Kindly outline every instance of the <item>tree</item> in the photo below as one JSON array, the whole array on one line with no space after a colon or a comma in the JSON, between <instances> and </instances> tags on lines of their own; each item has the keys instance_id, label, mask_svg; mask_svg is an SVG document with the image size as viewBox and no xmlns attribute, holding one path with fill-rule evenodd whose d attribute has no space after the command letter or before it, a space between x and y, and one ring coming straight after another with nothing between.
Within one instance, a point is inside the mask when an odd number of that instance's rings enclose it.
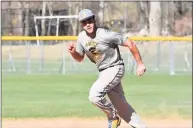
<instances>
[{"instance_id":1,"label":"tree","mask_svg":"<svg viewBox=\"0 0 193 128\"><path fill-rule=\"evenodd\" d=\"M138 10L139 8L139 13L138 14L140 18L139 17L140 25L140 29L149 29L149 19L148 21L149 13L149 2L148 1L146 2L137 2Z\"/></svg>"},{"instance_id":2,"label":"tree","mask_svg":"<svg viewBox=\"0 0 193 128\"><path fill-rule=\"evenodd\" d=\"M69 10L68 15L78 15L79 12L82 7L82 1L74 2L70 2L69 0L68 5L68 12ZM78 31L77 33L78 25L78 20L72 19L71 17L70 21L70 25L68 33L70 35L77 35Z\"/></svg>"},{"instance_id":3,"label":"tree","mask_svg":"<svg viewBox=\"0 0 193 128\"><path fill-rule=\"evenodd\" d=\"M23 22L22 21L22 6L21 2L11 2L10 8L11 6L11 8L15 8L15 9L14 13L12 10L13 15L11 17L11 22L13 29L13 35L23 35L23 31L22 26Z\"/></svg>"},{"instance_id":4,"label":"tree","mask_svg":"<svg viewBox=\"0 0 193 128\"><path fill-rule=\"evenodd\" d=\"M47 1L47 5L50 17L51 16L53 16L53 12L52 8L51 4L52 6L52 1ZM51 21L53 20L49 20L48 27L47 35L50 35L51 27Z\"/></svg>"},{"instance_id":5,"label":"tree","mask_svg":"<svg viewBox=\"0 0 193 128\"><path fill-rule=\"evenodd\" d=\"M104 18L104 0L100 0L99 5L100 9L99 10L98 17L99 15L99 22L100 26L103 26Z\"/></svg>"},{"instance_id":6,"label":"tree","mask_svg":"<svg viewBox=\"0 0 193 128\"><path fill-rule=\"evenodd\" d=\"M149 22L149 34L152 36L159 36L161 33L161 9L160 2L150 2L150 7Z\"/></svg>"},{"instance_id":7,"label":"tree","mask_svg":"<svg viewBox=\"0 0 193 128\"><path fill-rule=\"evenodd\" d=\"M41 22L41 26L42 30L41 28L41 34L42 36L46 34L45 25L45 19L42 19ZM46 2L47 1L43 0L42 7L42 16L45 16L46 14Z\"/></svg>"},{"instance_id":8,"label":"tree","mask_svg":"<svg viewBox=\"0 0 193 128\"><path fill-rule=\"evenodd\" d=\"M174 2L170 1L169 3L168 1L168 10L167 23L168 21L167 28L168 30L170 35L174 35L175 29L174 25L175 27L175 7Z\"/></svg>"},{"instance_id":9,"label":"tree","mask_svg":"<svg viewBox=\"0 0 193 128\"><path fill-rule=\"evenodd\" d=\"M25 12L24 23L24 29L25 27L24 31L24 35L27 36L29 35L29 1L25 1L27 2L22 2L23 8L24 6L24 12L25 10L24 14Z\"/></svg>"}]
</instances>

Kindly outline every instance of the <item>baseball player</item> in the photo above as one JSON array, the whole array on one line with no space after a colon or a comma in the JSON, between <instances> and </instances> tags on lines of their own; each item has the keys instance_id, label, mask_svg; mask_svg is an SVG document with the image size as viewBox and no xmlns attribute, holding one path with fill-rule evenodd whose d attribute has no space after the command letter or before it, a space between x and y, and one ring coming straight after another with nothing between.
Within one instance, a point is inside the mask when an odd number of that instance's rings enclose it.
<instances>
[{"instance_id":1,"label":"baseball player","mask_svg":"<svg viewBox=\"0 0 193 128\"><path fill-rule=\"evenodd\" d=\"M130 39L126 38L120 34L112 31L97 27L96 24L95 16L91 10L87 9L84 9L79 12L78 18L84 30L78 34L78 39L76 44L69 44L68 50L71 55L76 61L81 62L84 58L85 55L96 65L99 72L99 76L92 86L89 93L89 100L107 114L108 122L108 128L117 128L121 122L121 118L129 124L134 128L146 128L146 127L139 117L135 111L127 102L125 98L123 89L121 81L123 77L125 72L125 68L124 63L119 50L119 45L121 46L128 47L131 52L135 58L138 66L137 69L137 75L140 76L144 74L146 70L141 58L138 50L134 42ZM110 100L105 99L106 93Z\"/></svg>"}]
</instances>

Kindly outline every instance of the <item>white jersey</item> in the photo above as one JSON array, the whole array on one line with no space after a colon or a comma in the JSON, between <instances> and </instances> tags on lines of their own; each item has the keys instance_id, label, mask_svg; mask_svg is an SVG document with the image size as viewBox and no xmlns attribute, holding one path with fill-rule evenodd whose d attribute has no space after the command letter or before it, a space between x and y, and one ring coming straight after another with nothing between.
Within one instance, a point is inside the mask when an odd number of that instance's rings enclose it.
<instances>
[{"instance_id":1,"label":"white jersey","mask_svg":"<svg viewBox=\"0 0 193 128\"><path fill-rule=\"evenodd\" d=\"M101 28L97 28L96 34L95 38L91 38L88 36L87 35L85 31L82 31L78 36L77 45L76 49L78 53L82 55L86 54L89 59L94 63L95 63L99 71L100 70L105 69L112 66L116 65L123 64L123 60L122 60L118 45L123 45L123 44L126 39L124 36L118 33Z\"/></svg>"}]
</instances>

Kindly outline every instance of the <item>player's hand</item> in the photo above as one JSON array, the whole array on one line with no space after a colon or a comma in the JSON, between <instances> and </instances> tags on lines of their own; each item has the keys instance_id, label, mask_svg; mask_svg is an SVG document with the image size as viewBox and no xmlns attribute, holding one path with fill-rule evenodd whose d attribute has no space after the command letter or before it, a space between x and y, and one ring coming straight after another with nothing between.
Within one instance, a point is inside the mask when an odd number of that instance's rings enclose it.
<instances>
[{"instance_id":1,"label":"player's hand","mask_svg":"<svg viewBox=\"0 0 193 128\"><path fill-rule=\"evenodd\" d=\"M145 64L139 64L137 68L137 75L140 76L141 76L145 73L146 69L144 65Z\"/></svg>"},{"instance_id":2,"label":"player's hand","mask_svg":"<svg viewBox=\"0 0 193 128\"><path fill-rule=\"evenodd\" d=\"M72 43L68 46L68 50L70 53L74 53L76 50L74 43Z\"/></svg>"}]
</instances>

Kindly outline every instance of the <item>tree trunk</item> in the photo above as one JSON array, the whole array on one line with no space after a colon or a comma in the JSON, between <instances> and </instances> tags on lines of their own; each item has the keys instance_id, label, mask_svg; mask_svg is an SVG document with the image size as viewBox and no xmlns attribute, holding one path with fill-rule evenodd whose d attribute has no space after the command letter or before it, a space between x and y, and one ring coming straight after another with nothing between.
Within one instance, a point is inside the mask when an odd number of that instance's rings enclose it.
<instances>
[{"instance_id":1,"label":"tree trunk","mask_svg":"<svg viewBox=\"0 0 193 128\"><path fill-rule=\"evenodd\" d=\"M137 2L138 6L139 8L140 6L139 10L140 8L140 20L139 18L140 22L140 27L138 28L143 29L149 29L149 19L148 21L149 13L149 8L148 10L149 6L149 2Z\"/></svg>"},{"instance_id":2,"label":"tree trunk","mask_svg":"<svg viewBox=\"0 0 193 128\"><path fill-rule=\"evenodd\" d=\"M9 28L10 26L9 30L9 34L13 34L13 28L12 17L11 8L10 9L9 7L11 7L11 3L10 0L8 3L8 18Z\"/></svg>"},{"instance_id":3,"label":"tree trunk","mask_svg":"<svg viewBox=\"0 0 193 128\"><path fill-rule=\"evenodd\" d=\"M149 34L152 36L159 36L161 33L161 11L160 2L150 2L150 8L149 21L149 25L150 29L149 30Z\"/></svg>"},{"instance_id":4,"label":"tree trunk","mask_svg":"<svg viewBox=\"0 0 193 128\"><path fill-rule=\"evenodd\" d=\"M77 35L77 31L76 31L78 27L78 21L79 20L75 19L73 27L73 35ZM79 12L79 8L80 8L79 6L79 2L77 2L75 6L75 14L78 14Z\"/></svg>"},{"instance_id":5,"label":"tree trunk","mask_svg":"<svg viewBox=\"0 0 193 128\"><path fill-rule=\"evenodd\" d=\"M48 1L47 4L48 9L49 11L49 15L52 16L53 16L52 6L50 5L52 5L52 1ZM49 19L48 29L47 34L48 35L50 35L51 27L51 25L52 19Z\"/></svg>"},{"instance_id":6,"label":"tree trunk","mask_svg":"<svg viewBox=\"0 0 193 128\"><path fill-rule=\"evenodd\" d=\"M100 0L99 5L100 9L98 14L99 18L99 25L102 26L103 26L104 18L104 0Z\"/></svg>"},{"instance_id":7,"label":"tree trunk","mask_svg":"<svg viewBox=\"0 0 193 128\"><path fill-rule=\"evenodd\" d=\"M19 36L23 35L23 31L22 26L23 28L22 23L23 25L22 20L22 15L21 2L11 2L12 5L10 6L17 9L14 11L14 14L11 18L11 20L13 28L13 35L21 35Z\"/></svg>"},{"instance_id":8,"label":"tree trunk","mask_svg":"<svg viewBox=\"0 0 193 128\"><path fill-rule=\"evenodd\" d=\"M79 11L83 9L83 0L80 0L79 7ZM77 33L82 30L82 28L80 24L79 24L78 28ZM78 14L78 13L77 12L77 14Z\"/></svg>"},{"instance_id":9,"label":"tree trunk","mask_svg":"<svg viewBox=\"0 0 193 128\"><path fill-rule=\"evenodd\" d=\"M168 2L168 9L169 7L168 14L168 18L167 16L168 20L168 26L167 26L169 30L169 34L172 35L176 34L175 33L175 13L176 11L174 2L170 1L172 2Z\"/></svg>"},{"instance_id":10,"label":"tree trunk","mask_svg":"<svg viewBox=\"0 0 193 128\"><path fill-rule=\"evenodd\" d=\"M45 30L45 19L41 19L41 35L44 36L46 31ZM45 16L46 12L46 1L44 0L42 4L42 16Z\"/></svg>"},{"instance_id":11,"label":"tree trunk","mask_svg":"<svg viewBox=\"0 0 193 128\"><path fill-rule=\"evenodd\" d=\"M70 25L68 27L68 34L71 35L72 35L73 31L72 33L73 22L71 17L69 20L70 21ZM72 15L72 4L69 0L68 5L69 14L67 15ZM72 26L71 27L71 25L72 25Z\"/></svg>"},{"instance_id":12,"label":"tree trunk","mask_svg":"<svg viewBox=\"0 0 193 128\"><path fill-rule=\"evenodd\" d=\"M160 16L162 16L161 20L162 18L161 23L162 21L161 25L162 27L161 26L162 30L162 35L166 36L167 35L169 34L169 22L168 17L169 19L168 15L169 17L169 2L163 2L161 3L162 15Z\"/></svg>"},{"instance_id":13,"label":"tree trunk","mask_svg":"<svg viewBox=\"0 0 193 128\"><path fill-rule=\"evenodd\" d=\"M124 11L124 28L123 32L125 33L127 30L127 25L128 11L128 2L125 2Z\"/></svg>"},{"instance_id":14,"label":"tree trunk","mask_svg":"<svg viewBox=\"0 0 193 128\"><path fill-rule=\"evenodd\" d=\"M27 36L29 35L29 29L30 31L29 26L29 3L27 0L26 3L23 4L25 4L24 7L25 9L26 7L25 18L25 28L24 35Z\"/></svg>"}]
</instances>

